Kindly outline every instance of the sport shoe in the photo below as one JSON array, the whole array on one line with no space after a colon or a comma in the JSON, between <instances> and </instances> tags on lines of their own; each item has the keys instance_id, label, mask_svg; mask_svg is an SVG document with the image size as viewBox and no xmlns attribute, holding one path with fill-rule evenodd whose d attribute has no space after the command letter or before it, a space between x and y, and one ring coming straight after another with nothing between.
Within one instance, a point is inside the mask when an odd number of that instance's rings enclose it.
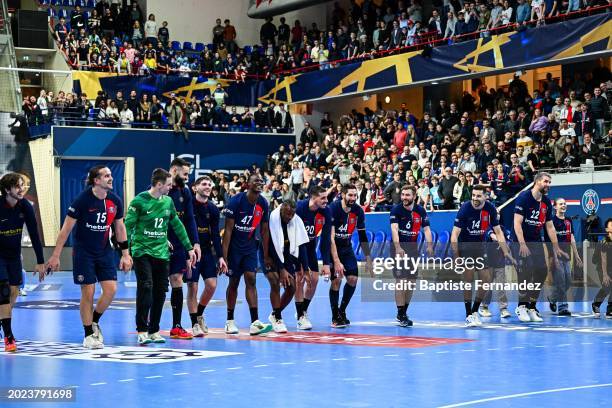
<instances>
[{"instance_id":1,"label":"sport shoe","mask_svg":"<svg viewBox=\"0 0 612 408\"><path fill-rule=\"evenodd\" d=\"M511 313L509 312L507 308L504 308L500 310L500 317L503 318L509 318L511 317Z\"/></svg>"},{"instance_id":2,"label":"sport shoe","mask_svg":"<svg viewBox=\"0 0 612 408\"><path fill-rule=\"evenodd\" d=\"M346 311L340 310L339 311L339 316L344 322L345 326L346 326L350 325L350 321L347 317L346 315Z\"/></svg>"},{"instance_id":3,"label":"sport shoe","mask_svg":"<svg viewBox=\"0 0 612 408\"><path fill-rule=\"evenodd\" d=\"M89 349L102 349L103 345L98 339L95 335L92 334L84 338L83 343L83 347Z\"/></svg>"},{"instance_id":4,"label":"sport shoe","mask_svg":"<svg viewBox=\"0 0 612 408\"><path fill-rule=\"evenodd\" d=\"M273 329L275 333L285 333L287 332L287 328L282 319L276 319L275 323L273 324L272 325Z\"/></svg>"},{"instance_id":5,"label":"sport shoe","mask_svg":"<svg viewBox=\"0 0 612 408\"><path fill-rule=\"evenodd\" d=\"M193 337L198 337L196 338L204 337L204 333L202 329L199 324L200 323L195 323L192 328L192 331Z\"/></svg>"},{"instance_id":6,"label":"sport shoe","mask_svg":"<svg viewBox=\"0 0 612 408\"><path fill-rule=\"evenodd\" d=\"M482 326L482 321L481 321L478 313L476 312L472 313L472 314L474 317L474 321L476 322L477 326Z\"/></svg>"},{"instance_id":7,"label":"sport shoe","mask_svg":"<svg viewBox=\"0 0 612 408\"><path fill-rule=\"evenodd\" d=\"M191 340L194 336L181 327L179 326L178 326L171 329L170 333L170 337L173 339Z\"/></svg>"},{"instance_id":8,"label":"sport shoe","mask_svg":"<svg viewBox=\"0 0 612 408\"><path fill-rule=\"evenodd\" d=\"M94 322L93 321L92 325L94 333L94 337L96 337L99 341L101 343L105 342L104 341L103 337L102 332L98 323Z\"/></svg>"},{"instance_id":9,"label":"sport shoe","mask_svg":"<svg viewBox=\"0 0 612 408\"><path fill-rule=\"evenodd\" d=\"M522 306L518 306L515 310L515 312L521 322L530 322L531 318L525 305L520 305Z\"/></svg>"},{"instance_id":10,"label":"sport shoe","mask_svg":"<svg viewBox=\"0 0 612 408\"><path fill-rule=\"evenodd\" d=\"M236 325L234 320L227 320L225 326L225 333L228 334L239 334L239 330L237 326Z\"/></svg>"},{"instance_id":11,"label":"sport shoe","mask_svg":"<svg viewBox=\"0 0 612 408\"><path fill-rule=\"evenodd\" d=\"M308 318L306 314L303 315L303 316L298 319L297 326L298 330L311 330L312 328L312 324Z\"/></svg>"},{"instance_id":12,"label":"sport shoe","mask_svg":"<svg viewBox=\"0 0 612 408\"><path fill-rule=\"evenodd\" d=\"M159 332L158 332L147 334L151 342L158 344L165 343L166 341L167 340L163 337L161 335Z\"/></svg>"},{"instance_id":13,"label":"sport shoe","mask_svg":"<svg viewBox=\"0 0 612 408\"><path fill-rule=\"evenodd\" d=\"M257 335L264 334L271 331L272 329L272 325L270 324L265 324L262 322L258 320L255 321L250 324L250 335Z\"/></svg>"},{"instance_id":14,"label":"sport shoe","mask_svg":"<svg viewBox=\"0 0 612 408\"><path fill-rule=\"evenodd\" d=\"M606 315L605 313L605 318L608 319L612 319L612 310L607 310Z\"/></svg>"},{"instance_id":15,"label":"sport shoe","mask_svg":"<svg viewBox=\"0 0 612 408\"><path fill-rule=\"evenodd\" d=\"M547 297L547 299L549 303L549 308L553 313L557 312L557 308L556 303L554 300L549 297Z\"/></svg>"},{"instance_id":16,"label":"sport shoe","mask_svg":"<svg viewBox=\"0 0 612 408\"><path fill-rule=\"evenodd\" d=\"M564 316L571 317L572 315L570 311L566 309L565 309L558 311L558 316Z\"/></svg>"},{"instance_id":17,"label":"sport shoe","mask_svg":"<svg viewBox=\"0 0 612 408\"><path fill-rule=\"evenodd\" d=\"M347 325L343 319L338 315L337 315L332 318L331 328L345 328L348 326Z\"/></svg>"},{"instance_id":18,"label":"sport shoe","mask_svg":"<svg viewBox=\"0 0 612 408\"><path fill-rule=\"evenodd\" d=\"M16 341L14 337L8 338L10 337L5 337L4 340L5 348L5 352L16 352L17 350Z\"/></svg>"},{"instance_id":19,"label":"sport shoe","mask_svg":"<svg viewBox=\"0 0 612 408\"><path fill-rule=\"evenodd\" d=\"M413 322L409 319L407 315L401 315L403 316L398 316L399 324L400 327L409 327L413 326Z\"/></svg>"},{"instance_id":20,"label":"sport shoe","mask_svg":"<svg viewBox=\"0 0 612 408\"><path fill-rule=\"evenodd\" d=\"M480 316L484 318L488 318L492 316L492 314L489 309L488 307L489 306L483 305L479 307L478 313Z\"/></svg>"},{"instance_id":21,"label":"sport shoe","mask_svg":"<svg viewBox=\"0 0 612 408\"><path fill-rule=\"evenodd\" d=\"M145 345L153 342L147 332L141 332L137 334L138 343L141 345Z\"/></svg>"},{"instance_id":22,"label":"sport shoe","mask_svg":"<svg viewBox=\"0 0 612 408\"><path fill-rule=\"evenodd\" d=\"M209 330L207 325L206 322L204 315L197 317L197 322L202 330L204 334L207 334Z\"/></svg>"},{"instance_id":23,"label":"sport shoe","mask_svg":"<svg viewBox=\"0 0 612 408\"><path fill-rule=\"evenodd\" d=\"M26 291L24 288L20 288L19 291L18 295L21 296L27 296L27 292Z\"/></svg>"},{"instance_id":24,"label":"sport shoe","mask_svg":"<svg viewBox=\"0 0 612 408\"><path fill-rule=\"evenodd\" d=\"M595 318L599 318L600 316L600 306L598 306L594 304L592 304L592 310Z\"/></svg>"},{"instance_id":25,"label":"sport shoe","mask_svg":"<svg viewBox=\"0 0 612 408\"><path fill-rule=\"evenodd\" d=\"M529 309L528 312L530 319L533 322L543 322L543 320L540 315L538 311L535 309Z\"/></svg>"},{"instance_id":26,"label":"sport shoe","mask_svg":"<svg viewBox=\"0 0 612 408\"><path fill-rule=\"evenodd\" d=\"M473 314L468 315L465 320L466 327L476 327L479 325L476 321L475 319L477 318L477 313L473 313Z\"/></svg>"},{"instance_id":27,"label":"sport shoe","mask_svg":"<svg viewBox=\"0 0 612 408\"><path fill-rule=\"evenodd\" d=\"M270 323L270 324L274 325L275 324L277 320L275 316L274 317L274 313L270 313L269 317L268 315L268 319Z\"/></svg>"}]
</instances>

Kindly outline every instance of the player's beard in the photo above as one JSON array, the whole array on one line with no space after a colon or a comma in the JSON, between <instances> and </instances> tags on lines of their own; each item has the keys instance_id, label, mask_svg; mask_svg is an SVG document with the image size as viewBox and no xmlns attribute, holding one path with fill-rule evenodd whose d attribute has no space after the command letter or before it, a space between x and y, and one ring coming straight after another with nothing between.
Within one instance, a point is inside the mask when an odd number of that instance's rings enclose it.
<instances>
[{"instance_id":1,"label":"player's beard","mask_svg":"<svg viewBox=\"0 0 612 408\"><path fill-rule=\"evenodd\" d=\"M350 207L355 204L356 200L349 200L347 197L345 200L344 198L344 203L346 207Z\"/></svg>"},{"instance_id":2,"label":"player's beard","mask_svg":"<svg viewBox=\"0 0 612 408\"><path fill-rule=\"evenodd\" d=\"M185 182L183 178L179 175L176 175L174 178L174 183L177 187L181 188L181 189L185 187Z\"/></svg>"},{"instance_id":3,"label":"player's beard","mask_svg":"<svg viewBox=\"0 0 612 408\"><path fill-rule=\"evenodd\" d=\"M483 204L484 203L478 200L472 200L472 203L473 207L478 208L480 208Z\"/></svg>"},{"instance_id":4,"label":"player's beard","mask_svg":"<svg viewBox=\"0 0 612 408\"><path fill-rule=\"evenodd\" d=\"M10 196L14 199L18 201L22 199L23 199L23 193L22 195L13 193L9 191L9 196Z\"/></svg>"},{"instance_id":5,"label":"player's beard","mask_svg":"<svg viewBox=\"0 0 612 408\"><path fill-rule=\"evenodd\" d=\"M411 206L414 202L414 200L403 200L403 204L406 208L407 207Z\"/></svg>"}]
</instances>

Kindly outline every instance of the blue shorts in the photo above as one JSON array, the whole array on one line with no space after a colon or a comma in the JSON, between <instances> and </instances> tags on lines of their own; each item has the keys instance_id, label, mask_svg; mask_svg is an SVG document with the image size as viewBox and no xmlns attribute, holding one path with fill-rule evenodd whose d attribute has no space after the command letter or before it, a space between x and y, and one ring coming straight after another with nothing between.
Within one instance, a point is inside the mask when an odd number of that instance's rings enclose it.
<instances>
[{"instance_id":1,"label":"blue shorts","mask_svg":"<svg viewBox=\"0 0 612 408\"><path fill-rule=\"evenodd\" d=\"M184 281L191 283L198 283L200 275L203 280L217 277L217 259L209 249L202 249L202 257L200 262L198 262L196 266L192 272L192 277Z\"/></svg>"},{"instance_id":2,"label":"blue shorts","mask_svg":"<svg viewBox=\"0 0 612 408\"><path fill-rule=\"evenodd\" d=\"M311 272L319 272L319 266L316 252L316 248L312 247L309 245L307 248L308 265Z\"/></svg>"},{"instance_id":3,"label":"blue shorts","mask_svg":"<svg viewBox=\"0 0 612 408\"><path fill-rule=\"evenodd\" d=\"M115 264L115 260L113 251L109 251L104 255L97 257L92 256L84 252L73 250L73 277L74 283L78 285L91 284L98 282L113 280L117 281L117 268Z\"/></svg>"},{"instance_id":4,"label":"blue shorts","mask_svg":"<svg viewBox=\"0 0 612 408\"><path fill-rule=\"evenodd\" d=\"M358 276L358 265L356 257L351 247L346 248L338 248L338 256L340 260L344 267L344 276ZM333 263L330 265L331 273L331 278L333 281L337 277L334 270Z\"/></svg>"},{"instance_id":5,"label":"blue shorts","mask_svg":"<svg viewBox=\"0 0 612 408\"><path fill-rule=\"evenodd\" d=\"M8 281L10 286L19 286L23 283L22 276L22 264L20 258L9 259L0 257L0 281Z\"/></svg>"},{"instance_id":6,"label":"blue shorts","mask_svg":"<svg viewBox=\"0 0 612 408\"><path fill-rule=\"evenodd\" d=\"M258 256L257 251L252 251L248 253L241 253L230 249L228 256L228 268L229 270L228 275L232 278L236 277L239 278L246 272L256 272L258 264Z\"/></svg>"},{"instance_id":7,"label":"blue shorts","mask_svg":"<svg viewBox=\"0 0 612 408\"><path fill-rule=\"evenodd\" d=\"M181 245L178 249L175 245L170 257L169 268L169 275L178 274L183 274L187 272L187 267L186 263L187 259L187 251Z\"/></svg>"}]
</instances>

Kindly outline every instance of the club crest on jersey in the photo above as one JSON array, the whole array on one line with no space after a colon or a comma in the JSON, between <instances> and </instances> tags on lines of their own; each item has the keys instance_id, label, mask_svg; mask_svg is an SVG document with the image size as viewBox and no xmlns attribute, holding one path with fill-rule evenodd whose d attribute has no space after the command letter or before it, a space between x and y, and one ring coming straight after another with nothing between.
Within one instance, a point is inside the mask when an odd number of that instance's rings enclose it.
<instances>
[{"instance_id":1,"label":"club crest on jersey","mask_svg":"<svg viewBox=\"0 0 612 408\"><path fill-rule=\"evenodd\" d=\"M598 211L600 203L600 199L597 192L594 190L590 189L585 191L582 197L581 202L583 211L588 215L595 213Z\"/></svg>"},{"instance_id":2,"label":"club crest on jersey","mask_svg":"<svg viewBox=\"0 0 612 408\"><path fill-rule=\"evenodd\" d=\"M181 204L184 200L185 199L181 196L180 198L179 196L179 202L181 202Z\"/></svg>"},{"instance_id":3,"label":"club crest on jersey","mask_svg":"<svg viewBox=\"0 0 612 408\"><path fill-rule=\"evenodd\" d=\"M113 214L114 212L115 214L115 207L111 207L108 209L109 213Z\"/></svg>"}]
</instances>

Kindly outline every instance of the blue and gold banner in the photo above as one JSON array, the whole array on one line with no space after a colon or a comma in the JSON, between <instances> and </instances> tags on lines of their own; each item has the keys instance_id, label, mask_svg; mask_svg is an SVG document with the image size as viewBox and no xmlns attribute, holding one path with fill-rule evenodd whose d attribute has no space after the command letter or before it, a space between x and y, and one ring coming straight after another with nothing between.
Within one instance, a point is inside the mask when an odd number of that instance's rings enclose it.
<instances>
[{"instance_id":1,"label":"blue and gold banner","mask_svg":"<svg viewBox=\"0 0 612 408\"><path fill-rule=\"evenodd\" d=\"M273 80L238 82L211 78L182 78L174 76L159 75L147 77L111 76L97 77L100 73L79 73L75 75L75 86L84 89L83 84L98 84L110 95L114 95L118 90L127 91L134 89L140 94L145 92L165 96L175 93L188 99L195 97L200 98L209 93L220 83L228 93L227 105L255 106L257 102L298 103L413 84L424 84L444 78L459 80L460 76L489 73L496 71L556 64L568 58L591 55L612 55L612 15L607 13L516 32L511 32L434 48L426 55L420 50L373 60L362 61L328 70L304 73Z\"/></svg>"}]
</instances>

